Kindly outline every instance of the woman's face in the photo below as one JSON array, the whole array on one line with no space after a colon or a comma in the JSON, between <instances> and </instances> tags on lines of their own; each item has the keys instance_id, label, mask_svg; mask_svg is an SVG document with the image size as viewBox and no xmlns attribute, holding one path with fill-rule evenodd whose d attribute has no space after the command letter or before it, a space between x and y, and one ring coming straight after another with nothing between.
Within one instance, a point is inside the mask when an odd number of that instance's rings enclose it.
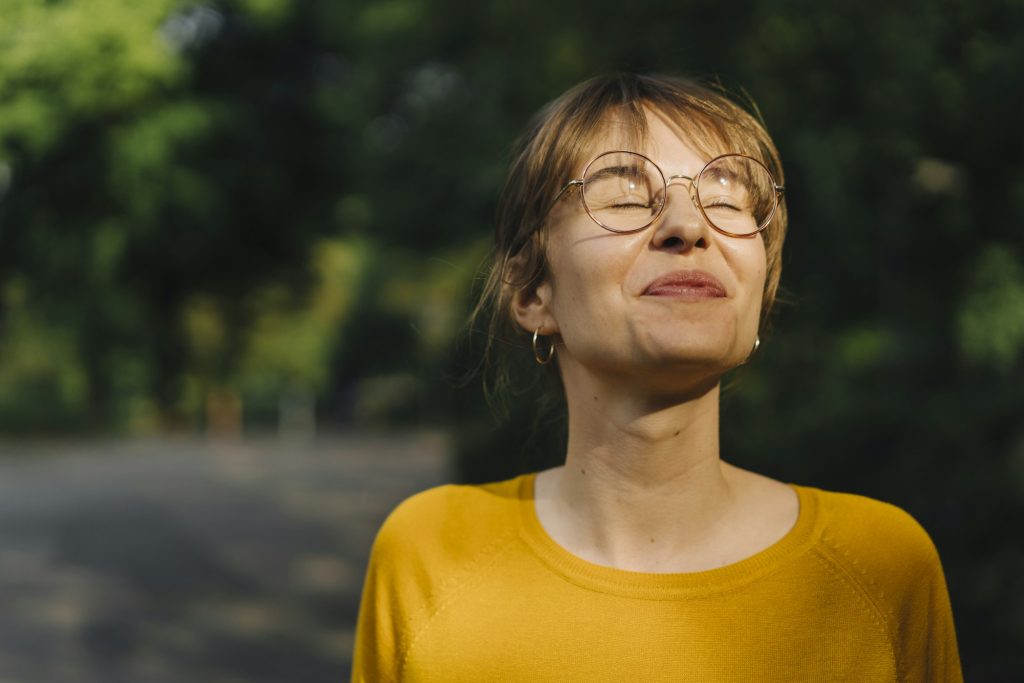
<instances>
[{"instance_id":1,"label":"woman's face","mask_svg":"<svg viewBox=\"0 0 1024 683\"><path fill-rule=\"evenodd\" d=\"M541 334L559 334L565 345L557 351L564 372L574 364L637 378L647 376L659 385L674 386L687 379L715 377L742 362L752 350L757 332L766 272L766 254L761 233L748 237L723 236L708 225L690 198L688 181L678 179L669 184L667 204L657 221L643 230L629 234L608 232L587 215L577 190L560 200L549 216L548 277L527 306L515 305L516 316L529 331L542 327ZM684 136L658 114L648 111L649 136L643 152L660 166L666 177L681 175L695 178L709 159L695 150ZM613 125L584 156L587 161L605 150L628 149ZM659 278L663 285L650 287Z\"/></svg>"}]
</instances>

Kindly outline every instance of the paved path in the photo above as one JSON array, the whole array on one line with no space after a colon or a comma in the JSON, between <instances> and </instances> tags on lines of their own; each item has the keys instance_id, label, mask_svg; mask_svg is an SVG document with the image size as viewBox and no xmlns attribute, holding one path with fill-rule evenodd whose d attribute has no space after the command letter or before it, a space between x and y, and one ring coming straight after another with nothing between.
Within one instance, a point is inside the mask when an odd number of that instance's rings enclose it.
<instances>
[{"instance_id":1,"label":"paved path","mask_svg":"<svg viewBox=\"0 0 1024 683\"><path fill-rule=\"evenodd\" d=\"M394 437L339 437L308 442L167 440L0 443L0 683L298 683L348 680L355 619L366 560L377 527L397 502L414 492L449 480L446 440L437 434Z\"/></svg>"}]
</instances>

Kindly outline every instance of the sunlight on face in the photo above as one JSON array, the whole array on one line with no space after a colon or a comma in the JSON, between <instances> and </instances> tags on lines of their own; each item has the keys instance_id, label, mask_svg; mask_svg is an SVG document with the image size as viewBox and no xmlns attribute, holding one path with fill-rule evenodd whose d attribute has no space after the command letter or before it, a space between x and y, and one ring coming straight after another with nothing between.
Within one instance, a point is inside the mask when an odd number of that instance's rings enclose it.
<instances>
[{"instance_id":1,"label":"sunlight on face","mask_svg":"<svg viewBox=\"0 0 1024 683\"><path fill-rule=\"evenodd\" d=\"M550 215L548 253L551 302L550 310L565 346L558 352L569 382L574 371L610 372L632 377L648 377L659 384L685 383L695 376L718 375L743 361L750 352L756 336L766 272L766 255L761 234L733 238L711 228L692 200L690 182L678 178L669 182L665 208L652 224L635 232L611 232L592 220L575 192L560 203ZM621 129L613 122L593 144L586 161L604 152L623 149L642 153L656 163L667 176L695 177L711 157L698 152L683 133L656 113L648 111L649 136L643 149L630 150ZM643 212L642 198L607 207L609 212ZM607 200L607 192L587 204ZM718 180L730 182L725 173Z\"/></svg>"}]
</instances>

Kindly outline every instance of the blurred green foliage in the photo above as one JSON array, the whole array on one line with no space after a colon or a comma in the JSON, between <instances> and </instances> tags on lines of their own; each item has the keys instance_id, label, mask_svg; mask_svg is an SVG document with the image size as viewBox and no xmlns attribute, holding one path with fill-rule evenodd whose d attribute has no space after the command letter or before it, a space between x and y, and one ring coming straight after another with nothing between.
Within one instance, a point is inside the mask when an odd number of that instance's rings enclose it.
<instances>
[{"instance_id":1,"label":"blurred green foliage","mask_svg":"<svg viewBox=\"0 0 1024 683\"><path fill-rule=\"evenodd\" d=\"M492 479L558 461L563 437L557 404L540 413L542 376L513 402L509 420L496 425L475 387L453 390L451 379L474 363L473 349L455 344L487 249L493 209L512 140L538 106L585 77L607 70L666 71L716 79L756 101L783 155L791 220L779 315L756 360L730 378L724 399L723 457L779 478L880 497L906 507L931 531L945 559L969 680L1019 680L1024 673L1024 551L1010 523L1024 509L1024 164L1019 75L1024 72L1024 4L1016 0L869 3L772 0L617 3L599 0L556 3L393 0L362 2L111 0L8 0L0 10L0 431L149 431L277 424L295 405L313 406L323 427L440 423L455 426L463 478ZM523 371L535 370L523 338Z\"/></svg>"}]
</instances>

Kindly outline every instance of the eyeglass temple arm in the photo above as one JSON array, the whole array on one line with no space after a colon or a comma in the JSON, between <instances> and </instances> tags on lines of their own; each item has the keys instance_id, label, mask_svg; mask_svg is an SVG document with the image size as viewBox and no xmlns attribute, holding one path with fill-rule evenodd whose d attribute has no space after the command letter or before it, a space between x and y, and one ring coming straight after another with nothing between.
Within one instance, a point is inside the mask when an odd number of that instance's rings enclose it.
<instances>
[{"instance_id":1,"label":"eyeglass temple arm","mask_svg":"<svg viewBox=\"0 0 1024 683\"><path fill-rule=\"evenodd\" d=\"M581 179L575 179L570 181L564 186L560 190L550 203L545 215L547 215L565 192L575 185L582 185L584 181ZM521 246L511 251L511 253L517 253Z\"/></svg>"},{"instance_id":2,"label":"eyeglass temple arm","mask_svg":"<svg viewBox=\"0 0 1024 683\"><path fill-rule=\"evenodd\" d=\"M575 179L568 182L559 192L552 201L552 205L558 201L564 193L572 187L578 185L582 185L584 181L581 179Z\"/></svg>"}]
</instances>

